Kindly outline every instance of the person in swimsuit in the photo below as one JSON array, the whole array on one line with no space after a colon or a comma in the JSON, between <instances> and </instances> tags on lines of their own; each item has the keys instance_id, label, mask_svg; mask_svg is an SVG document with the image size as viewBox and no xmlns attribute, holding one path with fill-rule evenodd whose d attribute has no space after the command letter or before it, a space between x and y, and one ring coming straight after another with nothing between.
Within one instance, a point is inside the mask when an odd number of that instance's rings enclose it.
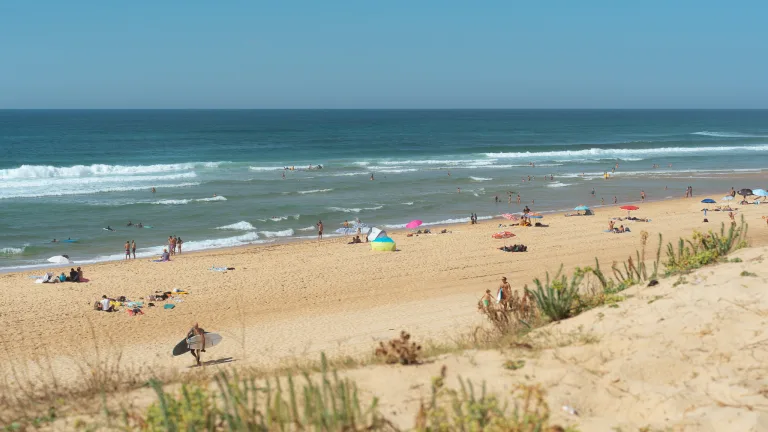
<instances>
[{"instance_id":1,"label":"person in swimsuit","mask_svg":"<svg viewBox=\"0 0 768 432\"><path fill-rule=\"evenodd\" d=\"M136 257L135 252L136 254L136 245L135 240L133 240L131 246L133 258L134 260Z\"/></svg>"},{"instance_id":2,"label":"person in swimsuit","mask_svg":"<svg viewBox=\"0 0 768 432\"><path fill-rule=\"evenodd\" d=\"M202 342L202 346L205 347L205 332L196 322L193 327L189 331L186 337L188 340L194 336L201 336ZM195 357L197 367L201 365L200 357L201 359L201 352L205 352L205 348L201 349L190 349L190 353Z\"/></svg>"},{"instance_id":3,"label":"person in swimsuit","mask_svg":"<svg viewBox=\"0 0 768 432\"><path fill-rule=\"evenodd\" d=\"M318 240L321 240L323 235L323 224L321 220L319 220L316 226L317 226L318 230Z\"/></svg>"},{"instance_id":4,"label":"person in swimsuit","mask_svg":"<svg viewBox=\"0 0 768 432\"><path fill-rule=\"evenodd\" d=\"M182 252L182 247L183 241L180 237L178 238L177 239L177 243L176 241L178 253L181 254Z\"/></svg>"},{"instance_id":5,"label":"person in swimsuit","mask_svg":"<svg viewBox=\"0 0 768 432\"><path fill-rule=\"evenodd\" d=\"M643 189L641 192L641 200L643 203L646 197L646 195Z\"/></svg>"},{"instance_id":6,"label":"person in swimsuit","mask_svg":"<svg viewBox=\"0 0 768 432\"><path fill-rule=\"evenodd\" d=\"M504 307L506 307L508 302L511 297L511 285L507 281L507 277L502 277L501 282L499 286L499 292L501 292L501 299L500 304Z\"/></svg>"},{"instance_id":7,"label":"person in swimsuit","mask_svg":"<svg viewBox=\"0 0 768 432\"><path fill-rule=\"evenodd\" d=\"M130 242L128 241L126 241L125 246L125 259L130 259Z\"/></svg>"},{"instance_id":8,"label":"person in swimsuit","mask_svg":"<svg viewBox=\"0 0 768 432\"><path fill-rule=\"evenodd\" d=\"M486 310L490 308L492 298L490 289L487 289L484 295L482 296L481 301L482 308L486 309Z\"/></svg>"}]
</instances>

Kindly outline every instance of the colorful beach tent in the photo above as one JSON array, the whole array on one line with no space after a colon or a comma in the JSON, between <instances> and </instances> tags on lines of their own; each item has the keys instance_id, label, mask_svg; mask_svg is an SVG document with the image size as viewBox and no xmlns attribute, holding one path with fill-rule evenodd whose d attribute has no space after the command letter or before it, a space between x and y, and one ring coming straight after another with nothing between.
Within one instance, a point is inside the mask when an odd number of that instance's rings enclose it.
<instances>
[{"instance_id":1,"label":"colorful beach tent","mask_svg":"<svg viewBox=\"0 0 768 432\"><path fill-rule=\"evenodd\" d=\"M396 244L393 239L388 237L384 236L376 239L371 242L371 249L375 251L396 251Z\"/></svg>"},{"instance_id":2,"label":"colorful beach tent","mask_svg":"<svg viewBox=\"0 0 768 432\"><path fill-rule=\"evenodd\" d=\"M372 227L368 236L368 240L369 242L373 242L375 240L380 237L388 237L386 232L376 227Z\"/></svg>"}]
</instances>

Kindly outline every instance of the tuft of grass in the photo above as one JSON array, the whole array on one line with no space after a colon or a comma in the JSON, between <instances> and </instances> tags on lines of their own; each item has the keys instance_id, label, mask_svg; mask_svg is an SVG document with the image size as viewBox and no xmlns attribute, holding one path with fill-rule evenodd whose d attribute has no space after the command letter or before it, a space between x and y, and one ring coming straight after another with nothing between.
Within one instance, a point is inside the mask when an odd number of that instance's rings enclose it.
<instances>
[{"instance_id":1,"label":"tuft of grass","mask_svg":"<svg viewBox=\"0 0 768 432\"><path fill-rule=\"evenodd\" d=\"M384 359L385 363L392 364L411 365L420 363L421 351L422 347L414 342L410 341L411 335L404 330L400 332L400 337L391 340L386 344L381 341L375 351L375 356Z\"/></svg>"},{"instance_id":2,"label":"tuft of grass","mask_svg":"<svg viewBox=\"0 0 768 432\"><path fill-rule=\"evenodd\" d=\"M533 296L541 313L554 321L559 321L573 316L576 311L579 297L579 287L584 277L583 271L574 273L569 281L566 275L561 274L563 266L561 266L554 278L550 280L549 273L546 273L546 278L544 284L539 278L533 279L536 286L536 290L530 290L526 288L526 292Z\"/></svg>"},{"instance_id":3,"label":"tuft of grass","mask_svg":"<svg viewBox=\"0 0 768 432\"><path fill-rule=\"evenodd\" d=\"M517 370L522 368L526 365L524 360L509 360L505 362L504 362L503 366L505 369L512 370Z\"/></svg>"},{"instance_id":4,"label":"tuft of grass","mask_svg":"<svg viewBox=\"0 0 768 432\"><path fill-rule=\"evenodd\" d=\"M416 418L414 430L422 432L477 431L502 431L519 432L557 430L571 430L550 423L550 410L544 398L544 393L539 386L531 386L521 385L512 393L513 399L512 409L496 395L487 394L484 382L478 391L471 382L459 378L459 390L446 387L446 366L441 369L441 375L433 378L431 400L427 403L422 402Z\"/></svg>"},{"instance_id":5,"label":"tuft of grass","mask_svg":"<svg viewBox=\"0 0 768 432\"><path fill-rule=\"evenodd\" d=\"M323 369L318 383L305 373L302 384L297 384L291 374L282 380L278 378L260 383L254 378L233 373L221 372L215 376L215 389L209 386L183 385L180 391L174 394L167 394L158 380L152 380L151 385L158 399L143 413L126 417L126 428L154 431L217 430L243 431L300 430L337 431L394 430L393 426L379 413L377 397L368 406L361 403L356 384L348 379L340 379L335 371L328 371L326 358L323 354L321 361Z\"/></svg>"},{"instance_id":6,"label":"tuft of grass","mask_svg":"<svg viewBox=\"0 0 768 432\"><path fill-rule=\"evenodd\" d=\"M759 276L755 273L751 272L745 270L740 273L740 276L747 277L755 277Z\"/></svg>"}]
</instances>

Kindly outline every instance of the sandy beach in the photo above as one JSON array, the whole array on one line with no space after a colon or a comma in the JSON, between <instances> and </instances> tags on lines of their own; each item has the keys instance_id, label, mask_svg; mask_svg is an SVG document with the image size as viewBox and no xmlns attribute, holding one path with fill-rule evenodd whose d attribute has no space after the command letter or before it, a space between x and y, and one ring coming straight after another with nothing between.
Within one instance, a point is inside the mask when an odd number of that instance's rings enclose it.
<instances>
[{"instance_id":1,"label":"sandy beach","mask_svg":"<svg viewBox=\"0 0 768 432\"><path fill-rule=\"evenodd\" d=\"M18 365L41 356L55 357L61 380L69 373L76 375L76 360L96 352L120 352L125 364L183 369L191 365L191 356L172 357L169 352L194 322L225 336L224 342L207 353L204 360L230 359L237 364L275 365L287 358L310 356L325 350L329 355L369 353L377 340L390 337L405 329L423 339L442 340L482 321L474 306L485 289L495 289L504 275L517 290L549 271L554 273L562 262L566 269L591 264L596 256L607 267L612 261L625 259L640 246L640 232L647 231L655 248L658 232L667 241L690 235L693 230L719 229L728 219L727 212L708 212L709 223L703 223L700 199L678 199L644 204L632 215L652 219L648 222L616 222L631 227L632 233L618 234L606 233L609 219L627 215L617 207L597 208L595 216L570 217L552 213L541 220L550 227L504 227L517 235L505 244L527 244L528 253L506 253L497 249L506 243L490 237L506 219L448 227L449 233L406 237L406 231L392 232L399 249L396 253L373 252L367 244L347 245L348 238L248 247L182 255L165 264L141 260L104 263L85 267L88 283L35 284L30 277L41 271L0 275L0 317L6 358ZM145 307L143 316L131 316L124 310L113 314L94 311L91 305L104 294L136 300L156 292L178 289L189 291L172 310ZM744 216L749 225L752 246L768 245L763 206L741 206L736 217ZM210 271L210 267L234 267L228 272Z\"/></svg>"}]
</instances>

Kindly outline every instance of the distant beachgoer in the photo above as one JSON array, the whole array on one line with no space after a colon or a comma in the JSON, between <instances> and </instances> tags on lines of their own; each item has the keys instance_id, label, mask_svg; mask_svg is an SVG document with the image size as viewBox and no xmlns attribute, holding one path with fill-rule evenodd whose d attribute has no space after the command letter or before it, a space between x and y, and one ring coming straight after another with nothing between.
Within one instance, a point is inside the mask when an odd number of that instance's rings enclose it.
<instances>
[{"instance_id":1,"label":"distant beachgoer","mask_svg":"<svg viewBox=\"0 0 768 432\"><path fill-rule=\"evenodd\" d=\"M604 205L604 197L601 197L601 205Z\"/></svg>"},{"instance_id":2,"label":"distant beachgoer","mask_svg":"<svg viewBox=\"0 0 768 432\"><path fill-rule=\"evenodd\" d=\"M171 236L169 236L168 241L168 248L170 248L172 244L173 237Z\"/></svg>"},{"instance_id":3,"label":"distant beachgoer","mask_svg":"<svg viewBox=\"0 0 768 432\"><path fill-rule=\"evenodd\" d=\"M614 196L613 201L614 204L617 204L617 198L618 197Z\"/></svg>"},{"instance_id":4,"label":"distant beachgoer","mask_svg":"<svg viewBox=\"0 0 768 432\"><path fill-rule=\"evenodd\" d=\"M668 190L668 186L666 184L665 186L665 190Z\"/></svg>"},{"instance_id":5,"label":"distant beachgoer","mask_svg":"<svg viewBox=\"0 0 768 432\"><path fill-rule=\"evenodd\" d=\"M201 342L203 347L202 349L190 349L190 353L192 354L195 359L197 367L201 365L201 352L205 352L205 330L199 327L198 323L195 323L193 327L189 331L187 334L187 340L195 336L200 336L202 340Z\"/></svg>"},{"instance_id":6,"label":"distant beachgoer","mask_svg":"<svg viewBox=\"0 0 768 432\"><path fill-rule=\"evenodd\" d=\"M58 242L57 239L54 238L52 241L52 243L54 243Z\"/></svg>"},{"instance_id":7,"label":"distant beachgoer","mask_svg":"<svg viewBox=\"0 0 768 432\"><path fill-rule=\"evenodd\" d=\"M345 232L345 236L348 235L348 231L350 226L348 220L345 220L344 224L343 222L343 227Z\"/></svg>"},{"instance_id":8,"label":"distant beachgoer","mask_svg":"<svg viewBox=\"0 0 768 432\"><path fill-rule=\"evenodd\" d=\"M449 172L448 170L447 174L450 178L451 175L450 170Z\"/></svg>"},{"instance_id":9,"label":"distant beachgoer","mask_svg":"<svg viewBox=\"0 0 768 432\"><path fill-rule=\"evenodd\" d=\"M614 225L615 225L614 221L610 220L612 221L609 221L609 230L612 231L614 230Z\"/></svg>"},{"instance_id":10,"label":"distant beachgoer","mask_svg":"<svg viewBox=\"0 0 768 432\"><path fill-rule=\"evenodd\" d=\"M129 221L126 226L130 226L129 227L133 225L131 221Z\"/></svg>"},{"instance_id":11,"label":"distant beachgoer","mask_svg":"<svg viewBox=\"0 0 768 432\"><path fill-rule=\"evenodd\" d=\"M215 193L214 192L213 197L217 197L217 194Z\"/></svg>"},{"instance_id":12,"label":"distant beachgoer","mask_svg":"<svg viewBox=\"0 0 768 432\"><path fill-rule=\"evenodd\" d=\"M646 195L644 191L645 190L641 190L641 200L643 203L646 197Z\"/></svg>"},{"instance_id":13,"label":"distant beachgoer","mask_svg":"<svg viewBox=\"0 0 768 432\"><path fill-rule=\"evenodd\" d=\"M321 220L320 219L316 225L318 230L318 240L321 240L323 236L323 224Z\"/></svg>"},{"instance_id":14,"label":"distant beachgoer","mask_svg":"<svg viewBox=\"0 0 768 432\"><path fill-rule=\"evenodd\" d=\"M735 197L736 193L735 189L732 187L730 192L729 193L730 196Z\"/></svg>"},{"instance_id":15,"label":"distant beachgoer","mask_svg":"<svg viewBox=\"0 0 768 432\"><path fill-rule=\"evenodd\" d=\"M128 241L126 241L125 246L125 258L123 259L130 259L130 242Z\"/></svg>"},{"instance_id":16,"label":"distant beachgoer","mask_svg":"<svg viewBox=\"0 0 768 432\"><path fill-rule=\"evenodd\" d=\"M529 183L531 181L531 177L529 174L528 179Z\"/></svg>"},{"instance_id":17,"label":"distant beachgoer","mask_svg":"<svg viewBox=\"0 0 768 432\"><path fill-rule=\"evenodd\" d=\"M521 204L521 199L520 194L517 194L517 203L518 205Z\"/></svg>"},{"instance_id":18,"label":"distant beachgoer","mask_svg":"<svg viewBox=\"0 0 768 432\"><path fill-rule=\"evenodd\" d=\"M285 171L283 171L282 174L282 179L285 179L286 178L285 173Z\"/></svg>"},{"instance_id":19,"label":"distant beachgoer","mask_svg":"<svg viewBox=\"0 0 768 432\"><path fill-rule=\"evenodd\" d=\"M554 177L551 173L550 177L550 181L553 181L554 179Z\"/></svg>"},{"instance_id":20,"label":"distant beachgoer","mask_svg":"<svg viewBox=\"0 0 768 432\"><path fill-rule=\"evenodd\" d=\"M151 191L152 193L156 193L156 188L154 187L152 187Z\"/></svg>"},{"instance_id":21,"label":"distant beachgoer","mask_svg":"<svg viewBox=\"0 0 768 432\"><path fill-rule=\"evenodd\" d=\"M530 211L529 207L526 205L524 208L523 212L524 214L528 214Z\"/></svg>"},{"instance_id":22,"label":"distant beachgoer","mask_svg":"<svg viewBox=\"0 0 768 432\"><path fill-rule=\"evenodd\" d=\"M457 189L457 193L461 193L461 189L459 186Z\"/></svg>"},{"instance_id":23,"label":"distant beachgoer","mask_svg":"<svg viewBox=\"0 0 768 432\"><path fill-rule=\"evenodd\" d=\"M183 253L182 252L182 247L183 241L179 236L177 239L177 249L179 254Z\"/></svg>"},{"instance_id":24,"label":"distant beachgoer","mask_svg":"<svg viewBox=\"0 0 768 432\"><path fill-rule=\"evenodd\" d=\"M594 196L595 196L595 192L596 194L594 187L593 187L591 191L591 195Z\"/></svg>"},{"instance_id":25,"label":"distant beachgoer","mask_svg":"<svg viewBox=\"0 0 768 432\"><path fill-rule=\"evenodd\" d=\"M110 231L114 231L114 229L110 228L112 227L108 225L106 228L106 230Z\"/></svg>"},{"instance_id":26,"label":"distant beachgoer","mask_svg":"<svg viewBox=\"0 0 768 432\"><path fill-rule=\"evenodd\" d=\"M512 197L510 194L508 197L508 204L511 204L512 202Z\"/></svg>"},{"instance_id":27,"label":"distant beachgoer","mask_svg":"<svg viewBox=\"0 0 768 432\"><path fill-rule=\"evenodd\" d=\"M136 257L136 244L135 240L133 240L131 246L131 247L133 258L134 260Z\"/></svg>"},{"instance_id":28,"label":"distant beachgoer","mask_svg":"<svg viewBox=\"0 0 768 432\"><path fill-rule=\"evenodd\" d=\"M373 181L374 179L374 174L372 173L370 177L370 180Z\"/></svg>"}]
</instances>

